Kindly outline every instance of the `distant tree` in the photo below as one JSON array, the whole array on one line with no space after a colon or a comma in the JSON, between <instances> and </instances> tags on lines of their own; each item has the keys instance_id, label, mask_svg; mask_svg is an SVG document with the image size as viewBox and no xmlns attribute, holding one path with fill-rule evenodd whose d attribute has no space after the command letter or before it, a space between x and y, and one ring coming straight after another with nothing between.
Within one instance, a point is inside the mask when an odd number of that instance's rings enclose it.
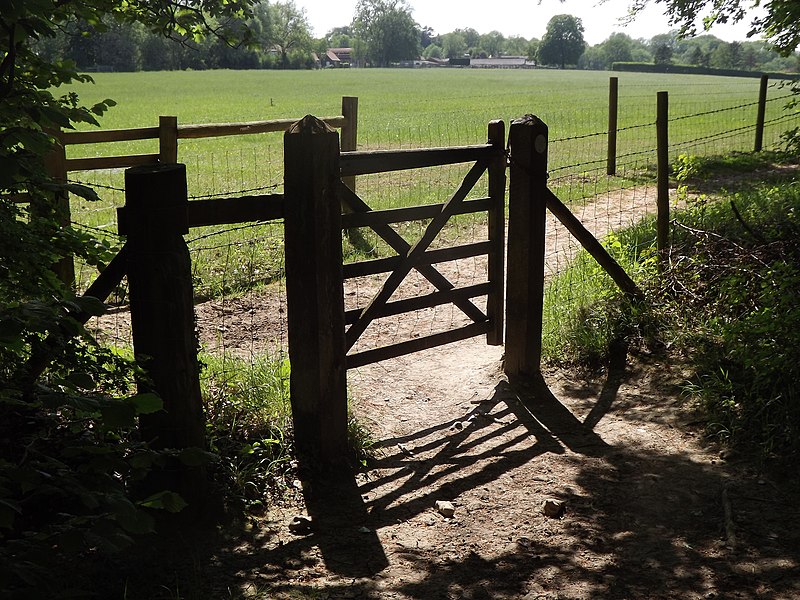
<instances>
[{"instance_id":1,"label":"distant tree","mask_svg":"<svg viewBox=\"0 0 800 600\"><path fill-rule=\"evenodd\" d=\"M663 65L672 63L673 49L670 45L662 43L658 43L653 48L653 60L655 65Z\"/></svg>"},{"instance_id":2,"label":"distant tree","mask_svg":"<svg viewBox=\"0 0 800 600\"><path fill-rule=\"evenodd\" d=\"M458 33L463 36L468 48L477 47L480 45L480 35L475 29L471 28L467 28L465 29L456 29L453 33Z\"/></svg>"},{"instance_id":3,"label":"distant tree","mask_svg":"<svg viewBox=\"0 0 800 600\"><path fill-rule=\"evenodd\" d=\"M709 62L711 67L722 69L736 69L740 67L741 49L741 45L734 43L724 43L719 44L711 54Z\"/></svg>"},{"instance_id":4,"label":"distant tree","mask_svg":"<svg viewBox=\"0 0 800 600\"><path fill-rule=\"evenodd\" d=\"M435 44L430 44L424 49L422 54L423 58L428 59L440 59L444 57L443 51L441 47Z\"/></svg>"},{"instance_id":5,"label":"distant tree","mask_svg":"<svg viewBox=\"0 0 800 600\"><path fill-rule=\"evenodd\" d=\"M480 47L491 57L496 57L500 56L505 40L503 34L495 30L480 36Z\"/></svg>"},{"instance_id":6,"label":"distant tree","mask_svg":"<svg viewBox=\"0 0 800 600\"><path fill-rule=\"evenodd\" d=\"M363 44L357 48L365 59L376 66L387 66L392 62L416 58L419 54L420 30L412 16L410 6L403 0L358 0L352 27L355 34Z\"/></svg>"},{"instance_id":7,"label":"distant tree","mask_svg":"<svg viewBox=\"0 0 800 600\"><path fill-rule=\"evenodd\" d=\"M649 45L653 58L655 64L671 64L676 49L678 36L678 31L671 31L670 33L653 36L650 40Z\"/></svg>"},{"instance_id":8,"label":"distant tree","mask_svg":"<svg viewBox=\"0 0 800 600\"><path fill-rule=\"evenodd\" d=\"M297 7L293 0L266 5L268 9L268 17L263 24L262 40L264 44L264 49L274 48L278 52L280 68L286 68L290 67L290 55L295 54L295 63L302 63L304 56L310 55L312 43L309 24L304 9Z\"/></svg>"},{"instance_id":9,"label":"distant tree","mask_svg":"<svg viewBox=\"0 0 800 600\"><path fill-rule=\"evenodd\" d=\"M336 27L326 33L325 38L328 47L337 48L347 48L352 46L352 42L353 34L350 26L342 26L340 27Z\"/></svg>"},{"instance_id":10,"label":"distant tree","mask_svg":"<svg viewBox=\"0 0 800 600\"><path fill-rule=\"evenodd\" d=\"M538 50L540 42L539 40L534 38L529 43L527 47L527 59L531 61L537 61Z\"/></svg>"},{"instance_id":11,"label":"distant tree","mask_svg":"<svg viewBox=\"0 0 800 600\"><path fill-rule=\"evenodd\" d=\"M428 26L420 28L420 44L423 49L427 48L430 44L436 43L436 38L439 36L436 36L434 30Z\"/></svg>"},{"instance_id":12,"label":"distant tree","mask_svg":"<svg viewBox=\"0 0 800 600\"><path fill-rule=\"evenodd\" d=\"M526 56L528 51L529 42L526 38L519 36L513 36L505 39L503 46L501 50L503 55L522 56Z\"/></svg>"},{"instance_id":13,"label":"distant tree","mask_svg":"<svg viewBox=\"0 0 800 600\"><path fill-rule=\"evenodd\" d=\"M602 44L598 44L598 45L587 47L581 56L578 62L578 68L582 69L597 70L603 70L608 69L608 61L606 53L603 50Z\"/></svg>"},{"instance_id":14,"label":"distant tree","mask_svg":"<svg viewBox=\"0 0 800 600\"><path fill-rule=\"evenodd\" d=\"M633 60L633 41L627 34L616 32L610 35L602 44L602 48L605 55L607 69L615 62L627 62Z\"/></svg>"},{"instance_id":15,"label":"distant tree","mask_svg":"<svg viewBox=\"0 0 800 600\"><path fill-rule=\"evenodd\" d=\"M800 3L796 0L772 0L762 3L749 0L638 0L630 3L633 17L647 5L653 3L663 5L671 24L679 26L682 34L693 35L697 33L697 24L701 19L707 31L717 24L741 21L746 18L746 9L754 4L763 4L766 16L754 18L752 22L752 32L763 34L776 48L782 55L787 56L796 50L800 44Z\"/></svg>"},{"instance_id":16,"label":"distant tree","mask_svg":"<svg viewBox=\"0 0 800 600\"><path fill-rule=\"evenodd\" d=\"M709 62L709 56L704 52L700 46L694 46L690 52L687 58L687 62L692 65L701 66L708 66Z\"/></svg>"},{"instance_id":17,"label":"distant tree","mask_svg":"<svg viewBox=\"0 0 800 600\"><path fill-rule=\"evenodd\" d=\"M463 34L457 31L441 35L442 48L444 56L448 58L459 58L464 56L468 49L468 46L465 38Z\"/></svg>"},{"instance_id":18,"label":"distant tree","mask_svg":"<svg viewBox=\"0 0 800 600\"><path fill-rule=\"evenodd\" d=\"M580 19L571 15L564 14L554 16L548 23L546 32L539 45L538 52L538 60L544 64L556 64L563 68L568 64L577 64L586 47L583 35L584 28Z\"/></svg>"}]
</instances>

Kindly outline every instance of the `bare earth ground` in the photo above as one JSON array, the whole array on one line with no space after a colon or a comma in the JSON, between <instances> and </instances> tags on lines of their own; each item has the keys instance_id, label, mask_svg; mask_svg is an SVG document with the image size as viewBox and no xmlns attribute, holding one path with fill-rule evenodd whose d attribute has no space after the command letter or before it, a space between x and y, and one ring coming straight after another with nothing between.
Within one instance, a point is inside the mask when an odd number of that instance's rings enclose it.
<instances>
[{"instance_id":1,"label":"bare earth ground","mask_svg":"<svg viewBox=\"0 0 800 600\"><path fill-rule=\"evenodd\" d=\"M198 588L207 590L205 597L403 599L776 598L800 598L800 492L796 470L788 476L760 472L749 463L705 444L677 388L683 374L668 360L646 355L616 355L604 374L585 378L568 371L551 370L539 381L507 381L502 372L502 348L489 347L479 338L356 369L349 374L353 409L378 442L378 458L367 471L341 484L303 484L294 501L252 521L244 538L221 540L214 548L188 543L177 551L192 563ZM206 304L197 308L202 340L211 347L224 331L229 350L251 351L266 347L279 325L282 303L273 296ZM309 515L314 522L308 531L293 532L289 526L297 515ZM547 498L564 502L562 514L546 517L542 508ZM453 503L452 517L437 509L437 500Z\"/></svg>"}]
</instances>

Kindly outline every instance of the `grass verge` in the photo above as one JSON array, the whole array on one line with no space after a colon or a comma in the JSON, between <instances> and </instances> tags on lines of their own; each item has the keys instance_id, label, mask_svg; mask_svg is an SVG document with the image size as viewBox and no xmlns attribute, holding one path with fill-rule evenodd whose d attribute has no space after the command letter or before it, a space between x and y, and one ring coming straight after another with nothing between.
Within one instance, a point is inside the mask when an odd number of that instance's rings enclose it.
<instances>
[{"instance_id":1,"label":"grass verge","mask_svg":"<svg viewBox=\"0 0 800 600\"><path fill-rule=\"evenodd\" d=\"M267 502L284 496L297 476L297 464L294 458L289 382L290 369L288 359L283 355L265 355L246 360L229 355L205 355L200 358L204 365L202 383L206 412L208 437L210 449L219 456L215 477L229 502L249 510L256 510ZM364 467L371 456L374 441L368 429L351 414L348 423L348 435L353 462Z\"/></svg>"},{"instance_id":2,"label":"grass verge","mask_svg":"<svg viewBox=\"0 0 800 600\"><path fill-rule=\"evenodd\" d=\"M546 332L544 347L546 358L592 365L602 364L615 340L658 342L669 348L672 359L685 361L694 373L684 386L688 397L703 410L708 434L713 438L764 459L796 457L800 450L800 398L796 387L800 377L800 209L800 183L787 176L785 163L778 170L783 177L751 177L738 191L696 195L686 194L687 209L674 212L672 245L666 265L659 270L653 247L653 223L647 221L609 237L605 242L607 248L648 293L648 307L630 307L588 256L582 255L549 285L545 310L556 325ZM685 184L701 183L707 189L721 166L726 175L762 169L763 161L744 155L712 160L681 158Z\"/></svg>"}]
</instances>

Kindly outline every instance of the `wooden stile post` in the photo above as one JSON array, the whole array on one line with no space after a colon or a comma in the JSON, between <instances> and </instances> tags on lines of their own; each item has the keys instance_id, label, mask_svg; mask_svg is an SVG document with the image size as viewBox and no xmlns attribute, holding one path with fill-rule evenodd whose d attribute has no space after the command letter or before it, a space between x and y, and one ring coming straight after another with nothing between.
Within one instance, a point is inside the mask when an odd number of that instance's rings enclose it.
<instances>
[{"instance_id":1,"label":"wooden stile post","mask_svg":"<svg viewBox=\"0 0 800 600\"><path fill-rule=\"evenodd\" d=\"M766 74L762 74L760 81L756 126L755 136L754 151L759 153L763 148L763 138L765 125L766 107L768 86L769 76Z\"/></svg>"},{"instance_id":2,"label":"wooden stile post","mask_svg":"<svg viewBox=\"0 0 800 600\"><path fill-rule=\"evenodd\" d=\"M176 116L159 116L159 162L166 164L176 164L178 161L178 128Z\"/></svg>"},{"instance_id":3,"label":"wooden stile post","mask_svg":"<svg viewBox=\"0 0 800 600\"><path fill-rule=\"evenodd\" d=\"M532 376L540 374L544 284L544 266L547 175L548 128L541 120L531 114L512 122L509 133L510 154L510 177L506 310L506 337L504 369L508 376Z\"/></svg>"},{"instance_id":4,"label":"wooden stile post","mask_svg":"<svg viewBox=\"0 0 800 600\"><path fill-rule=\"evenodd\" d=\"M345 118L345 122L341 129L341 151L345 152L357 150L358 125L358 97L352 97L346 96L342 98L342 114ZM342 182L349 187L352 191L356 192L356 180L355 176L342 177Z\"/></svg>"},{"instance_id":5,"label":"wooden stile post","mask_svg":"<svg viewBox=\"0 0 800 600\"><path fill-rule=\"evenodd\" d=\"M54 183L61 184L67 184L68 176L65 146L60 135L60 131L50 131L57 141L52 152L46 157L45 166ZM71 223L71 213L69 193L65 191L59 191L54 193L52 212L45 208L45 212L52 215L61 227L68 227ZM75 276L74 257L66 256L53 266L53 270L61 281L67 286L71 288L75 287ZM35 212L41 208L33 207Z\"/></svg>"},{"instance_id":6,"label":"wooden stile post","mask_svg":"<svg viewBox=\"0 0 800 600\"><path fill-rule=\"evenodd\" d=\"M164 411L140 416L140 435L155 448L205 448L205 424L199 379L190 256L182 234L188 233L186 169L182 164L133 167L125 170L126 204L119 232L127 235L127 273L130 289L132 334L135 353L148 378L138 381L139 392L155 392L164 402ZM152 486L164 485L181 494L190 505L205 501L205 478L203 469L176 464L169 467L169 472L156 473Z\"/></svg>"},{"instance_id":7,"label":"wooden stile post","mask_svg":"<svg viewBox=\"0 0 800 600\"><path fill-rule=\"evenodd\" d=\"M669 168L668 114L669 112L668 91L657 92L657 116L656 120L657 136L657 249L662 258L669 243Z\"/></svg>"},{"instance_id":8,"label":"wooden stile post","mask_svg":"<svg viewBox=\"0 0 800 600\"><path fill-rule=\"evenodd\" d=\"M618 77L610 77L609 82L609 103L608 126L607 166L607 175L616 175L617 141L618 119Z\"/></svg>"},{"instance_id":9,"label":"wooden stile post","mask_svg":"<svg viewBox=\"0 0 800 600\"><path fill-rule=\"evenodd\" d=\"M488 212L488 233L492 248L490 252L488 264L488 280L492 287L487 303L487 315L494 327L487 333L487 345L503 345L504 309L504 267L505 245L505 197L506 175L505 134L505 121L497 120L489 123L488 130L488 143L494 147L497 154L488 168L488 193L493 205Z\"/></svg>"},{"instance_id":10,"label":"wooden stile post","mask_svg":"<svg viewBox=\"0 0 800 600\"><path fill-rule=\"evenodd\" d=\"M342 100L342 115L345 121L341 128L341 139L340 144L342 152L357 151L358 117L358 97L344 96ZM359 251L369 254L374 251L372 244L366 239L358 229L348 228L344 233L348 240ZM356 192L356 176L345 176L340 179L351 191ZM342 203L342 211L351 212L348 205Z\"/></svg>"},{"instance_id":11,"label":"wooden stile post","mask_svg":"<svg viewBox=\"0 0 800 600\"><path fill-rule=\"evenodd\" d=\"M309 115L293 125L284 135L285 179L285 249L289 355L291 365L290 388L295 440L299 456L311 464L325 464L328 468L345 466L348 451L347 420L346 354L342 267L342 239L340 202L335 193L335 185L339 172L339 138L336 132L319 119Z\"/></svg>"}]
</instances>

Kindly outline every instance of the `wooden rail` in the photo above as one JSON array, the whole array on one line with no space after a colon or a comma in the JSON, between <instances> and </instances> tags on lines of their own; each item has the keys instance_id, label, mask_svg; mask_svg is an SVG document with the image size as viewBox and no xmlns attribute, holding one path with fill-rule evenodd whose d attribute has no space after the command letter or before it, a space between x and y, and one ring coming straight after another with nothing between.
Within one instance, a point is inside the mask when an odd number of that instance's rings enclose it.
<instances>
[{"instance_id":1,"label":"wooden rail","mask_svg":"<svg viewBox=\"0 0 800 600\"><path fill-rule=\"evenodd\" d=\"M490 144L445 148L436 148L351 152L342 152L340 158L340 172L343 177L358 175L363 175L471 162L494 158L497 154L497 147Z\"/></svg>"},{"instance_id":2,"label":"wooden rail","mask_svg":"<svg viewBox=\"0 0 800 600\"><path fill-rule=\"evenodd\" d=\"M164 127L154 127L77 132L60 132L58 136L64 147L74 145L97 144L154 139L160 140L160 145L169 144L170 138L174 137L174 144L177 148L177 140L247 135L286 131L297 119L272 120L236 123L185 125L177 125L172 134L164 136ZM157 164L161 162L174 162L163 160L164 151L150 154L65 159L66 172L108 169ZM332 127L346 129L350 126L349 119L345 115L327 117L322 120Z\"/></svg>"}]
</instances>

